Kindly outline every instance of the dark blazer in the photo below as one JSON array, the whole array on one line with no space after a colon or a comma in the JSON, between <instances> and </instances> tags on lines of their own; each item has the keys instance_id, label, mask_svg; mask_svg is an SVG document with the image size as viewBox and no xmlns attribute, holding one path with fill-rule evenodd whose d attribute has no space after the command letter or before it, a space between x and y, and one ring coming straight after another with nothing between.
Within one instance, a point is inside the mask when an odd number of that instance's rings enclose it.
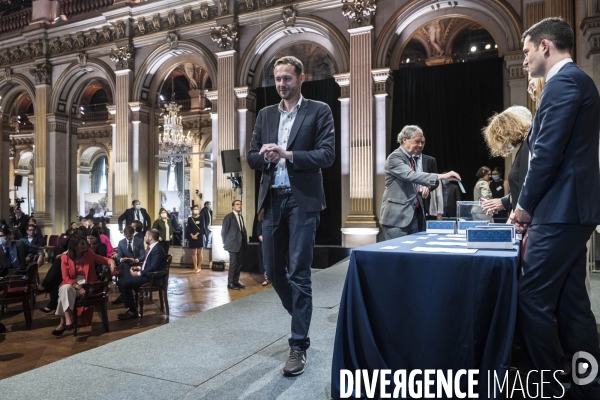
<instances>
[{"instance_id":1,"label":"dark blazer","mask_svg":"<svg viewBox=\"0 0 600 400\"><path fill-rule=\"evenodd\" d=\"M123 230L123 225L122 223L125 219L125 225L130 226L133 221L137 220L135 213L137 211L133 208L128 208L118 219L119 231ZM151 225L151 220L145 208L141 208L140 211L144 219L143 227L141 232L144 233L149 230Z\"/></svg>"},{"instance_id":2,"label":"dark blazer","mask_svg":"<svg viewBox=\"0 0 600 400\"><path fill-rule=\"evenodd\" d=\"M224 249L229 252L233 252L236 253L240 251L247 240L247 233L245 227L245 220L244 223L244 228L241 232L235 213L231 212L232 213L227 214L223 220L221 234L223 241L224 245Z\"/></svg>"},{"instance_id":3,"label":"dark blazer","mask_svg":"<svg viewBox=\"0 0 600 400\"><path fill-rule=\"evenodd\" d=\"M456 202L461 200L461 194L457 184L453 183L448 183L448 200L447 217L456 217L457 213Z\"/></svg>"},{"instance_id":4,"label":"dark blazer","mask_svg":"<svg viewBox=\"0 0 600 400\"><path fill-rule=\"evenodd\" d=\"M22 214L21 218L17 219L16 215L13 216L12 221L12 227L18 228L21 233L22 238L27 236L26 231L30 217L31 216L25 215L27 214Z\"/></svg>"},{"instance_id":5,"label":"dark blazer","mask_svg":"<svg viewBox=\"0 0 600 400\"><path fill-rule=\"evenodd\" d=\"M289 136L287 150L293 151L293 162L286 160L287 170L293 195L300 209L305 212L318 212L326 208L321 169L332 165L335 158L335 135L333 118L329 106L324 103L303 98ZM257 213L263 206L267 197L276 165L265 161L264 154L258 154L263 144L278 143L278 134L280 115L277 104L261 109L258 114L247 160L251 169L262 171L257 207Z\"/></svg>"},{"instance_id":6,"label":"dark blazer","mask_svg":"<svg viewBox=\"0 0 600 400\"><path fill-rule=\"evenodd\" d=\"M121 258L132 258L137 259L141 262L143 262L145 255L144 241L142 237L134 236L132 242L132 246L133 252L130 252L127 247L127 239L125 238L119 241L117 249L117 261L120 262Z\"/></svg>"},{"instance_id":7,"label":"dark blazer","mask_svg":"<svg viewBox=\"0 0 600 400\"><path fill-rule=\"evenodd\" d=\"M505 210L515 210L522 186L525 181L528 169L529 159L529 147L526 140L521 145L517 151L515 158L511 167L511 170L508 176L509 186L509 194L501 198L502 205L504 206Z\"/></svg>"},{"instance_id":8,"label":"dark blazer","mask_svg":"<svg viewBox=\"0 0 600 400\"><path fill-rule=\"evenodd\" d=\"M201 235L207 235L209 231L208 227L212 222L212 217L211 212L208 208L204 207L203 207L200 212L201 222L200 226L201 230Z\"/></svg>"},{"instance_id":9,"label":"dark blazer","mask_svg":"<svg viewBox=\"0 0 600 400\"><path fill-rule=\"evenodd\" d=\"M26 241L31 245L37 247L44 247L45 245L44 237L42 235L36 234L36 235L30 243L27 236L25 236L20 240L25 241Z\"/></svg>"},{"instance_id":10,"label":"dark blazer","mask_svg":"<svg viewBox=\"0 0 600 400\"><path fill-rule=\"evenodd\" d=\"M166 237L166 227L165 222L161 219L163 218L159 218L153 223L152 228L153 229L157 229L159 232L159 234L162 239L162 241L169 241L171 236L173 235L173 226L172 226L170 218L167 218L167 222L169 229L169 237Z\"/></svg>"},{"instance_id":11,"label":"dark blazer","mask_svg":"<svg viewBox=\"0 0 600 400\"><path fill-rule=\"evenodd\" d=\"M166 255L162 246L157 243L151 250L148 254L144 264L144 268L141 272L140 276L148 278L147 274L151 272L156 272L165 270L166 266ZM164 281L164 277L160 276L155 279L154 283L157 285L161 285Z\"/></svg>"},{"instance_id":12,"label":"dark blazer","mask_svg":"<svg viewBox=\"0 0 600 400\"><path fill-rule=\"evenodd\" d=\"M14 247L15 245L17 252L17 259L21 267L23 267L26 265L27 249L24 243L19 240L12 243ZM0 271L2 271L4 267L4 247L0 245Z\"/></svg>"},{"instance_id":13,"label":"dark blazer","mask_svg":"<svg viewBox=\"0 0 600 400\"><path fill-rule=\"evenodd\" d=\"M599 159L598 151L600 119L600 97L594 81L574 63L567 63L546 84L528 136L528 140L531 156L528 172L520 193L518 203L522 208L533 216L532 224L563 224L596 225L600 224L600 178L598 171Z\"/></svg>"},{"instance_id":14,"label":"dark blazer","mask_svg":"<svg viewBox=\"0 0 600 400\"><path fill-rule=\"evenodd\" d=\"M403 228L409 225L414 217L415 209L415 201L417 194L414 184L426 185L433 187L436 183L438 175L432 173L413 171L410 165L410 161L402 149L398 148L389 155L385 163L385 187L383 195L380 216L380 223L383 225ZM421 197L419 196L419 200L423 206Z\"/></svg>"},{"instance_id":15,"label":"dark blazer","mask_svg":"<svg viewBox=\"0 0 600 400\"><path fill-rule=\"evenodd\" d=\"M424 154L422 154L422 164L423 172L432 173L438 174L437 164L435 158ZM431 194L425 199L421 199L424 206L425 214L429 215L430 204ZM437 187L439 185L439 181L436 180L435 184L430 186L430 193L434 191Z\"/></svg>"}]
</instances>

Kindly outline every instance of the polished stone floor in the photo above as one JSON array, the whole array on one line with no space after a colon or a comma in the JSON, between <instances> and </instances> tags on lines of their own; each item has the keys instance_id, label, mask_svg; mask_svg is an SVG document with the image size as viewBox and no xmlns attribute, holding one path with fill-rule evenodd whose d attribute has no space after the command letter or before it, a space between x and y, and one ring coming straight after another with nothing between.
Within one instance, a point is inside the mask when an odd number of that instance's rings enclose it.
<instances>
[{"instance_id":1,"label":"polished stone floor","mask_svg":"<svg viewBox=\"0 0 600 400\"><path fill-rule=\"evenodd\" d=\"M118 289L111 286L108 314L109 318L110 332L105 333L97 313L95 312L91 327L79 328L77 338L71 333L65 332L64 336L58 339L51 335L51 331L59 324L59 318L52 313L45 314L37 309L48 304L49 298L44 295L38 296L31 330L26 329L21 305L10 306L5 314L0 316L0 322L6 326L7 332L0 335L0 379L13 376L126 337L223 305L269 288L260 285L264 281L262 274L241 272L240 282L245 285L246 289L234 291L227 289L227 272L215 272L205 268L198 274L194 274L191 269L171 268L168 296L170 311L170 316L164 315L158 306L158 294L154 293L154 304L145 304L143 318L126 321L117 320L117 313L123 311L122 305L112 305L111 301L118 297ZM41 280L50 266L46 264L40 272Z\"/></svg>"}]
</instances>

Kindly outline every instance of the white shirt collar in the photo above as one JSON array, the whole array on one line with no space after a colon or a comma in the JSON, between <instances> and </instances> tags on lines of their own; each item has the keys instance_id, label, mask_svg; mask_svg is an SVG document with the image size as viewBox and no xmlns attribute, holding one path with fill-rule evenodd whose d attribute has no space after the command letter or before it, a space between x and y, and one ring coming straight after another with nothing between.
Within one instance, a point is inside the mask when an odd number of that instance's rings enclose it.
<instances>
[{"instance_id":1,"label":"white shirt collar","mask_svg":"<svg viewBox=\"0 0 600 400\"><path fill-rule=\"evenodd\" d=\"M570 58L566 58L566 59L560 61L555 64L548 72L545 79L546 83L555 75L559 72L562 67L568 63L574 61Z\"/></svg>"},{"instance_id":2,"label":"white shirt collar","mask_svg":"<svg viewBox=\"0 0 600 400\"><path fill-rule=\"evenodd\" d=\"M301 95L296 105L289 114L293 113L298 111L302 102L303 98L303 96ZM284 113L288 114L288 113L285 108L284 100L282 99L279 104L278 109L281 112L279 113Z\"/></svg>"},{"instance_id":3,"label":"white shirt collar","mask_svg":"<svg viewBox=\"0 0 600 400\"><path fill-rule=\"evenodd\" d=\"M152 249L156 244L157 246L158 242L155 242L149 245L149 249Z\"/></svg>"}]
</instances>

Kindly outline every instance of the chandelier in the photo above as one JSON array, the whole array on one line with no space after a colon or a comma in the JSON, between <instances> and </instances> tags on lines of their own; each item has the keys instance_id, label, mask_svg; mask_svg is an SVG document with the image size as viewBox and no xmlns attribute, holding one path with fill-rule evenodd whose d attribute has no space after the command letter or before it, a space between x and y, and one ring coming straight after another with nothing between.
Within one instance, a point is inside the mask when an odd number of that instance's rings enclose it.
<instances>
[{"instance_id":1,"label":"chandelier","mask_svg":"<svg viewBox=\"0 0 600 400\"><path fill-rule=\"evenodd\" d=\"M177 115L182 106L175 103L174 90L174 83L172 79L171 83L173 90L171 103L164 106L164 112L160 115L164 115L163 133L159 133L159 148L162 159L168 160L171 164L183 161L186 154L191 152L192 148L192 139L188 130L187 136L183 134L182 117Z\"/></svg>"}]
</instances>

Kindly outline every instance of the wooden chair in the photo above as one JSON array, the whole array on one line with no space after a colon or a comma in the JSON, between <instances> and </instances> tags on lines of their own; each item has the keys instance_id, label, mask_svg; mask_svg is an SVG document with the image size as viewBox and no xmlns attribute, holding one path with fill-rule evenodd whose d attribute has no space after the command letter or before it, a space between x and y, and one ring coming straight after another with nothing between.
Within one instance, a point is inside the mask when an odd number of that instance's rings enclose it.
<instances>
[{"instance_id":1,"label":"wooden chair","mask_svg":"<svg viewBox=\"0 0 600 400\"><path fill-rule=\"evenodd\" d=\"M38 267L37 263L31 263L24 271L28 274L22 275L14 273L10 275L0 278L0 308L4 309L8 305L13 304L22 303L26 324L26 328L30 331L32 324L32 310L35 309L35 299L34 284L37 273Z\"/></svg>"},{"instance_id":2,"label":"wooden chair","mask_svg":"<svg viewBox=\"0 0 600 400\"><path fill-rule=\"evenodd\" d=\"M107 279L99 282L82 284L81 287L85 289L85 295L80 298L76 298L74 308L73 314L74 336L77 336L77 323L78 317L77 312L77 308L94 306L99 308L99 312L101 316L102 322L105 332L109 332L109 324L107 312L108 294L109 291L110 275L107 275Z\"/></svg>"},{"instance_id":3,"label":"wooden chair","mask_svg":"<svg viewBox=\"0 0 600 400\"><path fill-rule=\"evenodd\" d=\"M166 265L165 270L156 272L151 272L146 275L152 280L140 287L138 291L136 291L136 301L139 305L139 309L140 317L143 317L144 297L147 293L159 292L160 310L167 315L169 315L169 309L167 293L170 267L172 260L172 255L168 254L166 260ZM163 284L159 285L154 284L155 277L164 276ZM151 296L148 300L152 301Z\"/></svg>"}]
</instances>

